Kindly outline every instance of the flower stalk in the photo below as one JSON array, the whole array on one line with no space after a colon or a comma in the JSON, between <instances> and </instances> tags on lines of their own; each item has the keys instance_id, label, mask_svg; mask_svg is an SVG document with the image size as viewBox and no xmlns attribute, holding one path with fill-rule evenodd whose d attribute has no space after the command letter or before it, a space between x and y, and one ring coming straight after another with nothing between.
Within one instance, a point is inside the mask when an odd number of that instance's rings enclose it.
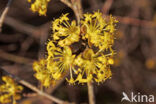
<instances>
[{"instance_id":1,"label":"flower stalk","mask_svg":"<svg viewBox=\"0 0 156 104\"><path fill-rule=\"evenodd\" d=\"M93 82L89 82L87 83L88 87L88 94L89 100L89 104L95 104L95 100L94 89Z\"/></svg>"}]
</instances>

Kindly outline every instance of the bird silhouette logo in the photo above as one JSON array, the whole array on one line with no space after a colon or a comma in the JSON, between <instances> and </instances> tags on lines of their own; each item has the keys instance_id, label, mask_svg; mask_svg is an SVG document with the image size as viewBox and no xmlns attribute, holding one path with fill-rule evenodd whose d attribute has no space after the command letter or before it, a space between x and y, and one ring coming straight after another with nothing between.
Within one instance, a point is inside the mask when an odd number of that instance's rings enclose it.
<instances>
[{"instance_id":1,"label":"bird silhouette logo","mask_svg":"<svg viewBox=\"0 0 156 104\"><path fill-rule=\"evenodd\" d=\"M123 99L122 97L121 102L124 100L126 100L130 102L131 102L131 101L125 92L121 93L123 94Z\"/></svg>"}]
</instances>

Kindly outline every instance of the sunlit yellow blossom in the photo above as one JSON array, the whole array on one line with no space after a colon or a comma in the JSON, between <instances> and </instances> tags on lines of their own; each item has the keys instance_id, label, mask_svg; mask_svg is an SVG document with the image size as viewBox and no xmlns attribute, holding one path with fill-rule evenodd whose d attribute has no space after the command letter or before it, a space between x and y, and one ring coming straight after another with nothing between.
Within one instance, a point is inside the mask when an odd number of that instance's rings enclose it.
<instances>
[{"instance_id":1,"label":"sunlit yellow blossom","mask_svg":"<svg viewBox=\"0 0 156 104\"><path fill-rule=\"evenodd\" d=\"M117 19L116 21L111 15L110 17L110 21L108 22L107 23L105 19L103 19L102 14L103 13L97 12L93 13L95 14L84 14L84 20L81 21L83 27L84 26L86 28L86 32L83 36L84 39L88 39L88 43L90 47L93 45L101 49L102 50L104 50L110 48L114 43L114 39L115 27L115 23L117 23Z\"/></svg>"},{"instance_id":2,"label":"sunlit yellow blossom","mask_svg":"<svg viewBox=\"0 0 156 104\"><path fill-rule=\"evenodd\" d=\"M108 63L111 65L115 64L114 63L114 61L111 57L109 60L108 58Z\"/></svg>"},{"instance_id":3,"label":"sunlit yellow blossom","mask_svg":"<svg viewBox=\"0 0 156 104\"><path fill-rule=\"evenodd\" d=\"M116 31L115 27L115 23L119 22L111 16L113 15L110 16L110 21L108 22L108 26L106 27L106 31L107 29L110 33L114 33L115 29Z\"/></svg>"},{"instance_id":4,"label":"sunlit yellow blossom","mask_svg":"<svg viewBox=\"0 0 156 104\"><path fill-rule=\"evenodd\" d=\"M50 0L35 0L31 5L31 10L34 12L38 12L40 16L41 15L46 15L47 10L48 2L50 2ZM28 0L28 2L32 2L32 0Z\"/></svg>"},{"instance_id":5,"label":"sunlit yellow blossom","mask_svg":"<svg viewBox=\"0 0 156 104\"><path fill-rule=\"evenodd\" d=\"M46 87L50 86L51 83L52 85L52 81L51 74L46 68L46 64L47 64L46 60L42 59L38 62L34 62L33 67L33 69L37 72L33 75L42 83L42 85Z\"/></svg>"},{"instance_id":6,"label":"sunlit yellow blossom","mask_svg":"<svg viewBox=\"0 0 156 104\"><path fill-rule=\"evenodd\" d=\"M111 71L109 69L109 65L112 64L112 60L109 55L105 55L97 56L96 55L93 51L92 49L86 49L83 54L77 57L77 59L75 59L75 64L79 66L81 68L82 72L79 72L76 81L80 82L78 83L83 83L88 82L94 79L95 79L96 82L101 82L106 80L106 79L111 77ZM94 78L93 76L94 74ZM108 70L110 71L107 71Z\"/></svg>"},{"instance_id":7,"label":"sunlit yellow blossom","mask_svg":"<svg viewBox=\"0 0 156 104\"><path fill-rule=\"evenodd\" d=\"M80 27L76 25L76 22L74 21L72 21L70 25L69 20L70 19L66 16L69 14L64 14L66 15L63 15L59 18L55 20L54 21L52 24L52 28L54 33L52 35L54 40L59 40L58 45L60 45L62 47L70 45L75 42L78 42L80 37L79 38L80 31ZM66 38L63 38L64 37Z\"/></svg>"},{"instance_id":8,"label":"sunlit yellow blossom","mask_svg":"<svg viewBox=\"0 0 156 104\"><path fill-rule=\"evenodd\" d=\"M50 86L52 80L59 80L69 72L69 78L65 78L69 84L81 83L83 84L92 81L94 81L98 83L103 82L108 79L111 78L112 74L110 68L110 66L114 64L114 60L113 58L115 53L112 47L114 44L115 33L116 29L115 28L115 24L118 22L112 16L107 20L102 17L102 13L98 12L94 12L93 14L85 13L82 19L81 17L80 24L77 24L74 20L70 22L69 18L67 16L68 14L63 15L59 18L55 19L52 23L52 39L50 39L47 43L47 56L42 62L42 60L36 64L34 62L34 69L37 73L35 75L36 78L42 82L46 86Z\"/></svg>"},{"instance_id":9,"label":"sunlit yellow blossom","mask_svg":"<svg viewBox=\"0 0 156 104\"><path fill-rule=\"evenodd\" d=\"M66 80L67 80L69 84L75 84L75 80L72 78L70 78L70 80L66 78Z\"/></svg>"},{"instance_id":10,"label":"sunlit yellow blossom","mask_svg":"<svg viewBox=\"0 0 156 104\"><path fill-rule=\"evenodd\" d=\"M18 94L21 92L22 92L23 88L22 86L16 84L13 79L7 76L3 76L2 79L5 83L1 85L0 86L0 103L8 103L13 102L13 104L16 104L16 100L18 100L22 97Z\"/></svg>"},{"instance_id":11,"label":"sunlit yellow blossom","mask_svg":"<svg viewBox=\"0 0 156 104\"><path fill-rule=\"evenodd\" d=\"M52 73L52 77L56 80L60 79L60 78L63 73L67 73L70 68L74 68L72 66L74 61L75 55L72 55L72 52L70 48L66 46L67 47L64 47L62 51L61 49L59 50L60 49L55 50L54 48L53 55L56 57L51 57L48 50L48 55L49 53L47 60L48 61L47 65L47 69ZM71 70L70 73L72 73Z\"/></svg>"}]
</instances>

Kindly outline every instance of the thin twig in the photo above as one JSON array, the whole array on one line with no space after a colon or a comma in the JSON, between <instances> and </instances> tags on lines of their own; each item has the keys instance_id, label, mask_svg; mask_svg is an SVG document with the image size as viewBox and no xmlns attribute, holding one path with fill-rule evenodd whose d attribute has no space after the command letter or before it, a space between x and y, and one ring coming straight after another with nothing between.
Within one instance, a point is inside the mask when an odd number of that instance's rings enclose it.
<instances>
[{"instance_id":1,"label":"thin twig","mask_svg":"<svg viewBox=\"0 0 156 104\"><path fill-rule=\"evenodd\" d=\"M32 44L34 40L32 37L27 37L21 44L20 55L25 55L25 54Z\"/></svg>"},{"instance_id":2,"label":"thin twig","mask_svg":"<svg viewBox=\"0 0 156 104\"><path fill-rule=\"evenodd\" d=\"M11 77L18 82L23 85L29 88L34 91L40 95L49 99L59 104L71 104L71 103L61 100L57 98L46 93L41 91L33 85L26 81L21 79L18 77L11 74L4 70L5 69L0 68L0 73L7 75Z\"/></svg>"},{"instance_id":3,"label":"thin twig","mask_svg":"<svg viewBox=\"0 0 156 104\"><path fill-rule=\"evenodd\" d=\"M69 74L69 72L66 72L68 73L64 76L63 77L62 79L56 82L56 86L55 84L53 88L51 88L47 89L46 92L49 93L54 93L54 92L65 80L65 79Z\"/></svg>"},{"instance_id":4,"label":"thin twig","mask_svg":"<svg viewBox=\"0 0 156 104\"><path fill-rule=\"evenodd\" d=\"M61 0L61 2L65 4L69 7L72 8L72 4L67 0Z\"/></svg>"},{"instance_id":5,"label":"thin twig","mask_svg":"<svg viewBox=\"0 0 156 104\"><path fill-rule=\"evenodd\" d=\"M59 104L61 104L68 103L57 98L45 93L41 91L37 88L31 84L23 80L20 80L19 83L22 83L20 84L24 85L34 91L40 95L45 97Z\"/></svg>"},{"instance_id":6,"label":"thin twig","mask_svg":"<svg viewBox=\"0 0 156 104\"><path fill-rule=\"evenodd\" d=\"M89 82L87 83L88 87L88 92L89 100L89 104L95 104L95 100L94 91L93 83L91 82Z\"/></svg>"},{"instance_id":7,"label":"thin twig","mask_svg":"<svg viewBox=\"0 0 156 104\"><path fill-rule=\"evenodd\" d=\"M7 34L0 34L0 42L9 43L14 43L18 41L19 41L19 39L23 36L20 34L16 33L11 35Z\"/></svg>"},{"instance_id":8,"label":"thin twig","mask_svg":"<svg viewBox=\"0 0 156 104\"><path fill-rule=\"evenodd\" d=\"M26 64L31 63L34 61L34 60L27 58L19 56L14 55L9 53L7 53L2 50L0 50L0 58L1 58L11 61L22 64L28 63Z\"/></svg>"},{"instance_id":9,"label":"thin twig","mask_svg":"<svg viewBox=\"0 0 156 104\"><path fill-rule=\"evenodd\" d=\"M81 3L82 1L81 0L77 0L78 5L77 3L78 7L78 9L80 17L81 18L82 18L83 12L82 4Z\"/></svg>"},{"instance_id":10,"label":"thin twig","mask_svg":"<svg viewBox=\"0 0 156 104\"><path fill-rule=\"evenodd\" d=\"M16 30L20 32L24 33L33 37L37 38L41 37L38 35L40 35L40 31L38 30L39 29L33 26L22 22L11 17L6 17L5 21L3 22L6 24L12 27Z\"/></svg>"},{"instance_id":11,"label":"thin twig","mask_svg":"<svg viewBox=\"0 0 156 104\"><path fill-rule=\"evenodd\" d=\"M100 4L98 0L89 0L89 3L91 7L90 8L91 10L95 10L99 9L100 6L101 8Z\"/></svg>"},{"instance_id":12,"label":"thin twig","mask_svg":"<svg viewBox=\"0 0 156 104\"><path fill-rule=\"evenodd\" d=\"M106 0L106 1L103 6L102 11L104 14L107 14L109 11L112 5L113 1L114 0Z\"/></svg>"},{"instance_id":13,"label":"thin twig","mask_svg":"<svg viewBox=\"0 0 156 104\"><path fill-rule=\"evenodd\" d=\"M139 26L149 28L156 28L156 23L155 23L151 21L145 20L141 20L136 18L126 17L116 16L112 16L114 17L119 21L121 22L119 23L130 25ZM111 16L103 14L103 17L109 18Z\"/></svg>"},{"instance_id":14,"label":"thin twig","mask_svg":"<svg viewBox=\"0 0 156 104\"><path fill-rule=\"evenodd\" d=\"M81 0L71 0L71 2L70 2L67 0L60 0L61 2L65 4L72 9L76 17L78 24L80 21L81 16L82 18L82 11Z\"/></svg>"},{"instance_id":15,"label":"thin twig","mask_svg":"<svg viewBox=\"0 0 156 104\"><path fill-rule=\"evenodd\" d=\"M155 28L156 26L156 24L152 21L145 20L141 20L136 18L127 17L115 16L121 23L127 24L131 24L137 26L146 27L151 28L151 27Z\"/></svg>"},{"instance_id":16,"label":"thin twig","mask_svg":"<svg viewBox=\"0 0 156 104\"><path fill-rule=\"evenodd\" d=\"M31 25L15 19L11 17L6 17L5 21L3 22L6 24L12 27L17 31L22 32L20 33L25 33L25 34L35 38L38 39L40 39L41 35L45 35L42 33L46 30L47 31L49 31L49 27L48 29L45 29L45 27L48 27L51 22L48 22L38 27Z\"/></svg>"},{"instance_id":17,"label":"thin twig","mask_svg":"<svg viewBox=\"0 0 156 104\"><path fill-rule=\"evenodd\" d=\"M23 96L26 97L35 97L39 95L36 93L24 93Z\"/></svg>"},{"instance_id":18,"label":"thin twig","mask_svg":"<svg viewBox=\"0 0 156 104\"><path fill-rule=\"evenodd\" d=\"M12 43L14 44L5 45L7 44L1 45L0 44L0 49L3 49L5 51L14 51L18 48L16 44Z\"/></svg>"},{"instance_id":19,"label":"thin twig","mask_svg":"<svg viewBox=\"0 0 156 104\"><path fill-rule=\"evenodd\" d=\"M0 18L0 31L1 33L2 29L3 22L7 14L11 4L12 0L9 0Z\"/></svg>"}]
</instances>

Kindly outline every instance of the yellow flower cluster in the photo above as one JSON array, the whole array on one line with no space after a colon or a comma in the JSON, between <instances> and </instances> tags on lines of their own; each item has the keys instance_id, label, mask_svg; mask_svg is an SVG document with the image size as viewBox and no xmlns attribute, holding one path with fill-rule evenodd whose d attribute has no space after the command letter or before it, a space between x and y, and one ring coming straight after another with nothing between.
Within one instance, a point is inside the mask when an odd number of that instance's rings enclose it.
<instances>
[{"instance_id":1,"label":"yellow flower cluster","mask_svg":"<svg viewBox=\"0 0 156 104\"><path fill-rule=\"evenodd\" d=\"M102 13L98 12L94 12L93 14L84 14L84 15L79 25L77 25L75 21L71 21L71 23L70 24L69 19L67 16L68 14L63 15L59 18L54 20L52 23L52 28L53 32L52 36L52 40L49 40L47 44L47 56L46 58L34 63L33 67L36 72L35 77L39 80L40 80L43 85L47 87L54 81L52 80L58 80L64 76L69 72L70 74L70 79L66 78L67 81L71 84L75 84L76 82L81 83L86 83L92 81L99 82L97 83L102 82L111 77L112 74L110 69L110 65L114 64L113 55L114 57L114 51L112 47L114 43L115 25L118 22L111 15L108 21L104 19L103 20ZM81 50L81 46L86 48ZM76 46L76 44L79 44L79 47ZM76 51L75 53L75 49L79 49Z\"/></svg>"},{"instance_id":2,"label":"yellow flower cluster","mask_svg":"<svg viewBox=\"0 0 156 104\"><path fill-rule=\"evenodd\" d=\"M7 103L13 102L13 104L16 104L16 100L18 100L22 97L18 94L21 92L22 92L23 88L22 86L16 84L13 79L7 76L3 76L2 79L5 83L1 85L0 86L0 103L4 104Z\"/></svg>"},{"instance_id":3,"label":"yellow flower cluster","mask_svg":"<svg viewBox=\"0 0 156 104\"><path fill-rule=\"evenodd\" d=\"M48 2L50 2L50 0L34 0L36 1L32 3L31 6L31 10L34 12L38 12L40 16L41 15L46 15L47 10ZM33 0L28 0L29 3L33 2L31 1Z\"/></svg>"},{"instance_id":4,"label":"yellow flower cluster","mask_svg":"<svg viewBox=\"0 0 156 104\"><path fill-rule=\"evenodd\" d=\"M88 45L91 46L92 44L97 47L101 50L106 50L111 47L114 43L114 37L115 27L114 23L117 23L117 19L116 21L111 15L110 18L110 19L108 23L107 24L104 18L103 20L102 13L98 12L93 13L95 14L84 14L84 20L81 21L82 25L82 26L85 30L84 34L82 38L84 39L88 39Z\"/></svg>"},{"instance_id":5,"label":"yellow flower cluster","mask_svg":"<svg viewBox=\"0 0 156 104\"><path fill-rule=\"evenodd\" d=\"M69 18L66 16L69 14L66 14L61 17L57 19L52 23L52 27L53 27L52 29L54 33L53 36L54 41L59 40L58 45L62 46L60 47L68 46L75 42L78 42L79 40L80 28L81 27L76 25L76 21L72 21L70 25L69 22ZM61 36L62 37L66 37L65 39L61 39L60 41Z\"/></svg>"}]
</instances>

